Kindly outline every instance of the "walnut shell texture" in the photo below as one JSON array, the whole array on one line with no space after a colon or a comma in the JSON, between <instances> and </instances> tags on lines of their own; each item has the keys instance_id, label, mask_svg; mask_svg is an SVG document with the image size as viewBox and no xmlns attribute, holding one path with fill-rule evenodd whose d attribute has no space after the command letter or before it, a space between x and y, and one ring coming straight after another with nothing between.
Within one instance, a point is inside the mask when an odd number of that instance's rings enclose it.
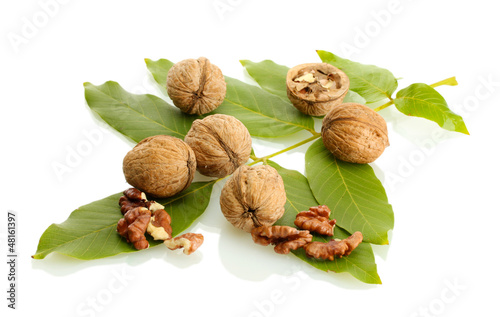
<instances>
[{"instance_id":1,"label":"walnut shell texture","mask_svg":"<svg viewBox=\"0 0 500 317\"><path fill-rule=\"evenodd\" d=\"M305 114L315 116L322 116L326 114L335 106L341 104L349 89L349 79L347 75L336 67L326 63L306 63L294 67L289 70L286 77L287 95L292 104L300 111Z\"/></svg>"},{"instance_id":2,"label":"walnut shell texture","mask_svg":"<svg viewBox=\"0 0 500 317\"><path fill-rule=\"evenodd\" d=\"M220 200L220 204L222 212L228 221L234 226L250 233L253 228L261 226L270 226L276 222L283 214L286 201L286 194L282 178L275 169L267 165L260 165L252 166L242 165L235 171L231 177L225 184L221 192Z\"/></svg>"},{"instance_id":3,"label":"walnut shell texture","mask_svg":"<svg viewBox=\"0 0 500 317\"><path fill-rule=\"evenodd\" d=\"M321 132L324 145L334 156L343 161L362 164L373 162L380 156L389 144L387 125L383 117L373 110L364 105L353 103L346 103L335 107L324 117Z\"/></svg>"},{"instance_id":4,"label":"walnut shell texture","mask_svg":"<svg viewBox=\"0 0 500 317\"><path fill-rule=\"evenodd\" d=\"M246 127L239 120L232 116L220 114L216 114L208 116L202 120L198 119L194 121L184 140L194 151L197 161L197 167L199 172L204 175L221 178L231 174L240 166L248 161L251 152L252 142L251 137Z\"/></svg>"},{"instance_id":5,"label":"walnut shell texture","mask_svg":"<svg viewBox=\"0 0 500 317\"><path fill-rule=\"evenodd\" d=\"M171 136L163 135L156 135L144 139L140 142L130 151L126 155L123 161L123 170L126 180L129 184L146 193L155 197L162 198L172 196L187 188L192 182L196 169L196 159L193 150L182 140Z\"/></svg>"},{"instance_id":6,"label":"walnut shell texture","mask_svg":"<svg viewBox=\"0 0 500 317\"><path fill-rule=\"evenodd\" d=\"M187 59L174 64L168 72L167 77L167 92L174 104L183 112L189 114L195 114L199 115L208 113L214 110L223 102L226 92L226 83L221 70L216 66L210 63L208 59L201 57L197 59Z\"/></svg>"}]
</instances>

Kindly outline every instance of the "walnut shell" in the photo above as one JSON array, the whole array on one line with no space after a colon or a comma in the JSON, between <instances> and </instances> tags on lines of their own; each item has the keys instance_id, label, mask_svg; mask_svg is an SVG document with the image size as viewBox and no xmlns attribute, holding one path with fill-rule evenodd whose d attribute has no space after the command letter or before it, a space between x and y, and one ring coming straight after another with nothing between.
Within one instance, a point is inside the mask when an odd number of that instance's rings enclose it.
<instances>
[{"instance_id":1,"label":"walnut shell","mask_svg":"<svg viewBox=\"0 0 500 317\"><path fill-rule=\"evenodd\" d=\"M300 111L305 114L315 116L322 116L326 114L335 106L341 104L349 89L349 79L347 75L336 67L326 63L306 63L294 67L289 70L286 77L287 95L292 104Z\"/></svg>"},{"instance_id":2,"label":"walnut shell","mask_svg":"<svg viewBox=\"0 0 500 317\"><path fill-rule=\"evenodd\" d=\"M123 161L123 171L127 182L133 186L149 195L161 198L173 196L188 187L192 182L196 169L196 159L193 150L182 140L171 136L163 135L156 135L144 139L140 142L130 151L126 155Z\"/></svg>"},{"instance_id":3,"label":"walnut shell","mask_svg":"<svg viewBox=\"0 0 500 317\"><path fill-rule=\"evenodd\" d=\"M353 103L346 103L335 107L325 116L323 120L321 133L325 147L337 158L344 161L363 164L375 161L383 152L389 144L387 126L385 120L378 113L364 105Z\"/></svg>"},{"instance_id":4,"label":"walnut shell","mask_svg":"<svg viewBox=\"0 0 500 317\"><path fill-rule=\"evenodd\" d=\"M231 177L225 184L221 192L220 200L220 204L222 212L226 218L232 225L250 233L253 228L260 226L270 226L276 222L283 214L286 201L286 194L282 178L275 169L267 165L262 165L252 166L242 165L235 171Z\"/></svg>"},{"instance_id":5,"label":"walnut shell","mask_svg":"<svg viewBox=\"0 0 500 317\"><path fill-rule=\"evenodd\" d=\"M174 64L168 72L167 77L167 93L175 105L184 113L201 115L212 111L218 107L224 100L226 92L226 83L223 75L220 69L216 66L210 63L208 59L201 57L198 59L187 59Z\"/></svg>"},{"instance_id":6,"label":"walnut shell","mask_svg":"<svg viewBox=\"0 0 500 317\"><path fill-rule=\"evenodd\" d=\"M196 158L198 171L203 175L221 178L231 174L241 165L248 161L251 152L252 142L251 137L246 127L239 120L232 116L220 114L217 114L208 116L202 120L198 119L194 121L184 140L194 151Z\"/></svg>"}]
</instances>

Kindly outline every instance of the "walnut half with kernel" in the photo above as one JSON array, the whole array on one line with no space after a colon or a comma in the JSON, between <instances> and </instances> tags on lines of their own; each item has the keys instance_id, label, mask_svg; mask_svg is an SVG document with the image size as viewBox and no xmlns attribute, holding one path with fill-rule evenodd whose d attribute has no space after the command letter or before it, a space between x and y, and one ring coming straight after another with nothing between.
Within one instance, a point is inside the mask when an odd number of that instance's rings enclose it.
<instances>
[{"instance_id":1,"label":"walnut half with kernel","mask_svg":"<svg viewBox=\"0 0 500 317\"><path fill-rule=\"evenodd\" d=\"M315 116L322 116L326 114L335 106L341 104L349 89L349 79L347 75L336 67L326 63L306 63L294 67L289 70L286 77L287 95L292 104L300 111L305 114Z\"/></svg>"}]
</instances>

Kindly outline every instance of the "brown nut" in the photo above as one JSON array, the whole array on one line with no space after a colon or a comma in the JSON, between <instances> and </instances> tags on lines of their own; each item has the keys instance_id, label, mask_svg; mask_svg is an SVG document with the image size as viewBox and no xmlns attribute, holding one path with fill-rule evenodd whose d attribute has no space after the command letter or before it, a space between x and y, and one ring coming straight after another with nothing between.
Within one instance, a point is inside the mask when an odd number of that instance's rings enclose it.
<instances>
[{"instance_id":1,"label":"brown nut","mask_svg":"<svg viewBox=\"0 0 500 317\"><path fill-rule=\"evenodd\" d=\"M171 218L169 214L165 211L161 205L161 209L155 209L154 204L153 207L154 210L148 225L147 228L147 232L156 240L166 240L171 238L172 231L171 222Z\"/></svg>"},{"instance_id":2,"label":"brown nut","mask_svg":"<svg viewBox=\"0 0 500 317\"><path fill-rule=\"evenodd\" d=\"M191 254L199 248L204 242L204 238L202 234L190 233L186 233L182 235L174 238L165 240L164 243L170 250L175 250L183 247L183 253L187 255Z\"/></svg>"},{"instance_id":3,"label":"brown nut","mask_svg":"<svg viewBox=\"0 0 500 317\"><path fill-rule=\"evenodd\" d=\"M251 233L253 241L258 244L266 246L270 244L275 245L274 252L281 254L288 254L292 250L296 250L303 247L312 241L312 236L308 230L299 230L295 228L287 226L260 226L252 229Z\"/></svg>"},{"instance_id":4,"label":"brown nut","mask_svg":"<svg viewBox=\"0 0 500 317\"><path fill-rule=\"evenodd\" d=\"M280 218L283 214L286 201L286 194L282 178L275 169L267 165L262 165L252 166L242 165L235 171L231 177L225 184L221 192L220 200L220 204L222 212L228 221L236 227L250 233L253 228L265 225L270 226Z\"/></svg>"},{"instance_id":5,"label":"brown nut","mask_svg":"<svg viewBox=\"0 0 500 317\"><path fill-rule=\"evenodd\" d=\"M297 214L294 223L297 227L301 229L308 230L311 232L316 232L323 235L329 236L333 236L333 231L335 227L336 221L335 219L329 220L331 210L325 205L311 207L306 211L302 211Z\"/></svg>"},{"instance_id":6,"label":"brown nut","mask_svg":"<svg viewBox=\"0 0 500 317\"><path fill-rule=\"evenodd\" d=\"M198 171L203 175L221 178L233 173L236 168L248 161L251 152L252 142L250 135L246 127L239 120L232 116L220 114L215 114L202 119L195 120L185 138L185 142L193 149L196 157Z\"/></svg>"},{"instance_id":7,"label":"brown nut","mask_svg":"<svg viewBox=\"0 0 500 317\"><path fill-rule=\"evenodd\" d=\"M324 145L334 156L343 161L362 164L373 162L380 156L389 144L387 126L385 120L378 113L364 105L353 103L346 103L335 107L332 111L327 114L323 120L321 132Z\"/></svg>"},{"instance_id":8,"label":"brown nut","mask_svg":"<svg viewBox=\"0 0 500 317\"><path fill-rule=\"evenodd\" d=\"M124 217L119 220L117 224L117 232L129 242L133 244L136 249L139 250L145 249L149 247L149 243L146 239L145 235L151 216L151 212L147 208L143 207L138 207L131 209L125 213Z\"/></svg>"},{"instance_id":9,"label":"brown nut","mask_svg":"<svg viewBox=\"0 0 500 317\"><path fill-rule=\"evenodd\" d=\"M338 239L333 239L328 242L319 242L317 241L307 244L304 248L307 256L319 259L328 260L333 261L335 257L347 256L363 241L363 236L361 232L356 232L347 238L342 240Z\"/></svg>"},{"instance_id":10,"label":"brown nut","mask_svg":"<svg viewBox=\"0 0 500 317\"><path fill-rule=\"evenodd\" d=\"M201 115L212 111L218 107L224 100L226 92L226 85L224 77L220 69L216 66L210 63L208 59L201 57L198 59L187 59L179 62L173 65L168 72L167 77L167 93L174 103L183 113Z\"/></svg>"},{"instance_id":11,"label":"brown nut","mask_svg":"<svg viewBox=\"0 0 500 317\"><path fill-rule=\"evenodd\" d=\"M123 161L123 171L127 182L141 191L153 196L161 198L173 196L188 187L192 182L196 168L196 159L193 150L183 141L177 138L165 135L157 135L145 139L138 143L132 150L128 152Z\"/></svg>"},{"instance_id":12,"label":"brown nut","mask_svg":"<svg viewBox=\"0 0 500 317\"><path fill-rule=\"evenodd\" d=\"M315 116L322 116L326 114L335 106L341 104L349 89L349 79L347 75L336 67L326 63L306 63L294 67L289 70L286 77L287 95L294 106L300 111L305 114Z\"/></svg>"}]
</instances>

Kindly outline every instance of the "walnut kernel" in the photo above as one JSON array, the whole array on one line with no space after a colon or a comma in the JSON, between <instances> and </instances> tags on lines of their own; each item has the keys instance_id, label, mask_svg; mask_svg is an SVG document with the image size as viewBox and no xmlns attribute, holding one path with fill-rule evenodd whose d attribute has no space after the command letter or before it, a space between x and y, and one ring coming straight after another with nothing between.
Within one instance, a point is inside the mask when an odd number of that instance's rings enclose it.
<instances>
[{"instance_id":1,"label":"walnut kernel","mask_svg":"<svg viewBox=\"0 0 500 317\"><path fill-rule=\"evenodd\" d=\"M324 117L321 132L325 147L336 157L341 160L349 162L363 164L375 161L389 145L387 125L383 117L373 110L363 105L354 103L346 103L335 107Z\"/></svg>"},{"instance_id":2,"label":"walnut kernel","mask_svg":"<svg viewBox=\"0 0 500 317\"><path fill-rule=\"evenodd\" d=\"M324 63L308 63L295 66L288 71L286 79L287 91L288 97L294 106L300 111L305 114L315 116L322 116L326 114L335 106L341 104L349 89L349 79L345 73L330 64Z\"/></svg>"},{"instance_id":3,"label":"walnut kernel","mask_svg":"<svg viewBox=\"0 0 500 317\"><path fill-rule=\"evenodd\" d=\"M232 116L220 114L215 114L202 119L195 120L185 138L185 142L193 149L196 157L198 171L203 175L221 178L233 173L236 168L248 161L251 152L252 142L251 137L246 127L239 120Z\"/></svg>"}]
</instances>

